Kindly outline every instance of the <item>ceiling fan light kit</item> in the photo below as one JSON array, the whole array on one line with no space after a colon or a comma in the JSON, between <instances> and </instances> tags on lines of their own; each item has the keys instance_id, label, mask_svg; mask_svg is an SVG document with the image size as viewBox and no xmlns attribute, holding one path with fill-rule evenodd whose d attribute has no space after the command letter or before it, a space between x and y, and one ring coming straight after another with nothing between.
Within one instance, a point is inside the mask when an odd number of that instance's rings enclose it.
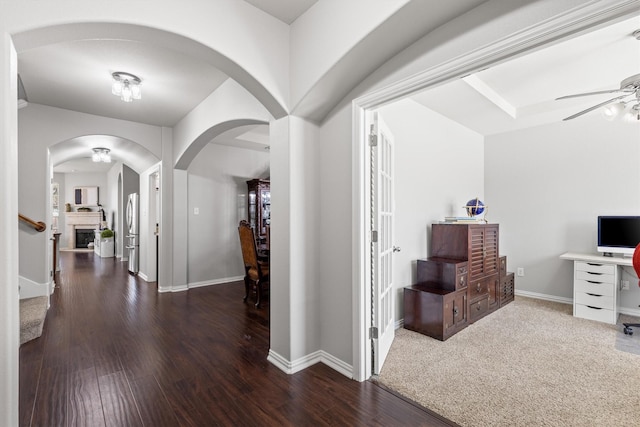
<instances>
[{"instance_id":1,"label":"ceiling fan light kit","mask_svg":"<svg viewBox=\"0 0 640 427\"><path fill-rule=\"evenodd\" d=\"M640 122L640 103L639 103L630 108L627 112L623 115L622 120L628 123Z\"/></svg>"},{"instance_id":2,"label":"ceiling fan light kit","mask_svg":"<svg viewBox=\"0 0 640 427\"><path fill-rule=\"evenodd\" d=\"M602 113L603 117L607 120L611 121L615 120L625 109L627 105L623 102L619 102L617 103L609 104L603 108Z\"/></svg>"},{"instance_id":3,"label":"ceiling fan light kit","mask_svg":"<svg viewBox=\"0 0 640 427\"><path fill-rule=\"evenodd\" d=\"M621 81L619 89L599 91L570 95L557 98L556 100L560 100L585 96L610 93L622 93L622 94L593 106L563 119L564 121L571 120L603 106L602 115L606 120L613 121L620 118L624 121L630 123L640 123L640 73L629 77ZM640 41L640 28L632 33L633 37Z\"/></svg>"},{"instance_id":4,"label":"ceiling fan light kit","mask_svg":"<svg viewBox=\"0 0 640 427\"><path fill-rule=\"evenodd\" d=\"M621 81L620 89L591 92L565 96L555 99L559 100L599 94L612 93L622 93L622 94L593 106L577 113L564 119L564 121L570 120L597 109L604 106L602 114L605 119L612 121L622 117L625 122L635 123L640 121L640 74L636 74Z\"/></svg>"}]
</instances>

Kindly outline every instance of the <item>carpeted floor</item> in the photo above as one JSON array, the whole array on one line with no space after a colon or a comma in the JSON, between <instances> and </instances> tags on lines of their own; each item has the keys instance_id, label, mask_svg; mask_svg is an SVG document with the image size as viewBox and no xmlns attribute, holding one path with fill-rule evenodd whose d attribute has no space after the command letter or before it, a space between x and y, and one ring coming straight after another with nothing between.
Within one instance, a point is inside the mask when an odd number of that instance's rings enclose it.
<instances>
[{"instance_id":1,"label":"carpeted floor","mask_svg":"<svg viewBox=\"0 0 640 427\"><path fill-rule=\"evenodd\" d=\"M404 329L399 329L379 378L382 384L463 426L640 426L640 328L636 328L634 336L623 335L621 326L612 325L575 318L570 305L519 297L514 302L473 324L444 342Z\"/></svg>"}]
</instances>

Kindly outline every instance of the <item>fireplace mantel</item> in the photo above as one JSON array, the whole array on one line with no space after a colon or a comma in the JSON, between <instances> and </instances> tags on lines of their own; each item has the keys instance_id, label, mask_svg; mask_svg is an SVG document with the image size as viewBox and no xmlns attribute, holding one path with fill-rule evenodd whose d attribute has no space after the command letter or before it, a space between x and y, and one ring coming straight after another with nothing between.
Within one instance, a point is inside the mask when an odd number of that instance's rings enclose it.
<instances>
[{"instance_id":1,"label":"fireplace mantel","mask_svg":"<svg viewBox=\"0 0 640 427\"><path fill-rule=\"evenodd\" d=\"M74 249L76 245L75 236L75 232L76 228L85 229L99 229L101 224L102 216L101 212L65 212L65 217L67 237L68 247L70 249Z\"/></svg>"}]
</instances>

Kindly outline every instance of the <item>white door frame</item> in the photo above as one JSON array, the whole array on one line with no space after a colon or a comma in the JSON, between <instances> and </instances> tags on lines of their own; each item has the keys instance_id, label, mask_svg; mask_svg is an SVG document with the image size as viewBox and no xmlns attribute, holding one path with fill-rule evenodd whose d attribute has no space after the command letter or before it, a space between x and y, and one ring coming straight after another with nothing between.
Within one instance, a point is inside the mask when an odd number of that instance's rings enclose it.
<instances>
[{"instance_id":1,"label":"white door frame","mask_svg":"<svg viewBox=\"0 0 640 427\"><path fill-rule=\"evenodd\" d=\"M371 344L368 333L371 323L371 304L368 224L370 220L367 203L369 167L367 163L368 131L365 126L367 113L383 105L419 91L436 86L533 51L545 45L625 19L640 15L640 0L617 1L613 0L603 0L594 2L586 2L567 13L545 21L512 35L433 67L415 75L357 98L352 103L352 223L353 237L352 241L353 351L352 377L359 381L368 380L371 372Z\"/></svg>"}]
</instances>

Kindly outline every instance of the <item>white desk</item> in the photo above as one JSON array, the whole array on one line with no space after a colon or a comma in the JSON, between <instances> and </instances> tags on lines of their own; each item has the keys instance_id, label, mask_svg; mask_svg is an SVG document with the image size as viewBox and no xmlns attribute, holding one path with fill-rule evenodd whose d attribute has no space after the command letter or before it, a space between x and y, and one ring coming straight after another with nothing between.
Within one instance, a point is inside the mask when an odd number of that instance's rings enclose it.
<instances>
[{"instance_id":1,"label":"white desk","mask_svg":"<svg viewBox=\"0 0 640 427\"><path fill-rule=\"evenodd\" d=\"M621 266L633 266L631 257L610 257L597 254L588 254L567 252L561 255L561 259L574 261L574 283L573 316L614 324L617 322L618 314L620 279L620 272Z\"/></svg>"}]
</instances>

